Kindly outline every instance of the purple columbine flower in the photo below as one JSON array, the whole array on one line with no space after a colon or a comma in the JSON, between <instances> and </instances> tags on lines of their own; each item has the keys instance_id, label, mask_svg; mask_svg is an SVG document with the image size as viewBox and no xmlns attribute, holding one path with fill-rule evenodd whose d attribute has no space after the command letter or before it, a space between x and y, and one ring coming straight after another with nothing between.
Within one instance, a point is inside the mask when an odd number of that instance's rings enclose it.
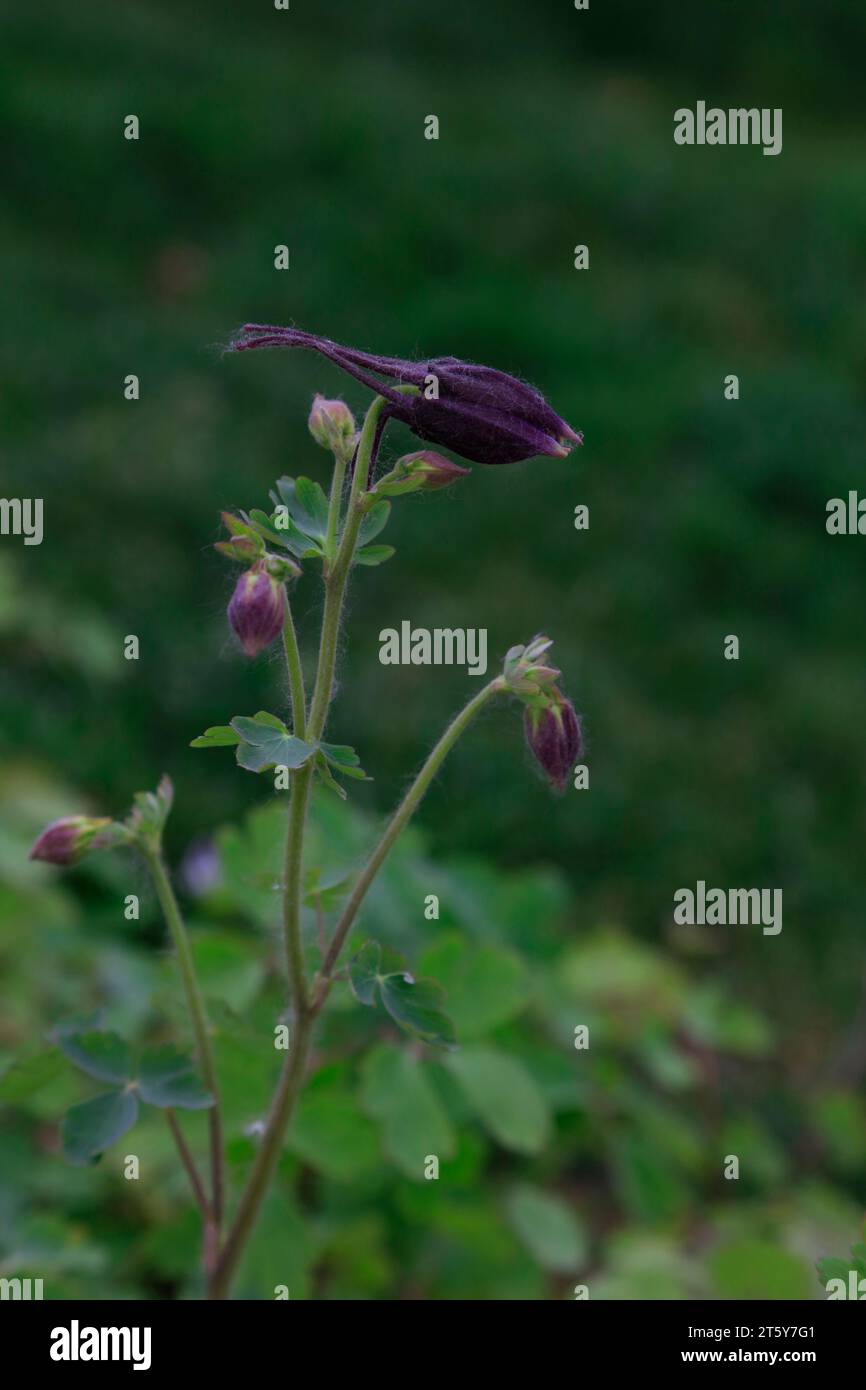
<instances>
[{"instance_id":1,"label":"purple columbine flower","mask_svg":"<svg viewBox=\"0 0 866 1390\"><path fill-rule=\"evenodd\" d=\"M554 687L551 693L554 698L548 705L527 707L524 717L524 727L528 746L549 780L551 787L559 793L563 792L568 778L576 760L582 750L582 734L579 721L572 704Z\"/></svg>"},{"instance_id":2,"label":"purple columbine flower","mask_svg":"<svg viewBox=\"0 0 866 1390\"><path fill-rule=\"evenodd\" d=\"M489 465L512 463L538 455L563 457L584 440L547 403L535 388L497 369L446 357L417 362L358 351L299 330L268 325L246 324L228 346L235 352L268 347L306 348L320 353L388 401L388 415L407 424L420 438L449 448L467 460ZM432 376L436 379L438 395L428 399L425 388ZM395 388L399 385L415 385L421 394L405 395Z\"/></svg>"},{"instance_id":3,"label":"purple columbine flower","mask_svg":"<svg viewBox=\"0 0 866 1390\"><path fill-rule=\"evenodd\" d=\"M255 657L281 634L285 618L286 595L283 584L270 575L261 561L240 576L228 606L228 616L231 626L247 656Z\"/></svg>"},{"instance_id":4,"label":"purple columbine flower","mask_svg":"<svg viewBox=\"0 0 866 1390\"><path fill-rule=\"evenodd\" d=\"M79 815L59 819L49 824L36 840L30 852L29 858L62 867L68 867L78 862L91 849L99 848L98 836L112 824L110 818L96 818Z\"/></svg>"}]
</instances>

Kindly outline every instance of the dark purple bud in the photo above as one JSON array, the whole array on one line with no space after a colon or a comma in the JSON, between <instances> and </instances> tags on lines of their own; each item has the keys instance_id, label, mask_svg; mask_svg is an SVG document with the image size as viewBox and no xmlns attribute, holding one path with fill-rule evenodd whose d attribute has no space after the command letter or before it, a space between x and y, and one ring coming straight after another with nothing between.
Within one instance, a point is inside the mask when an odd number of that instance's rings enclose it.
<instances>
[{"instance_id":1,"label":"dark purple bud","mask_svg":"<svg viewBox=\"0 0 866 1390\"><path fill-rule=\"evenodd\" d=\"M446 357L419 362L364 353L299 330L248 323L235 337L229 347L237 352L262 347L300 347L319 352L389 402L388 415L407 424L421 438L449 448L468 460L491 465L514 462L538 455L563 457L584 440L551 408L535 388L499 370ZM417 386L418 394L404 394L395 388L400 385Z\"/></svg>"},{"instance_id":2,"label":"dark purple bud","mask_svg":"<svg viewBox=\"0 0 866 1390\"><path fill-rule=\"evenodd\" d=\"M98 836L112 824L110 818L94 818L81 815L59 819L49 825L40 835L31 849L29 858L60 866L69 866L78 862L91 849L99 848Z\"/></svg>"},{"instance_id":3,"label":"dark purple bud","mask_svg":"<svg viewBox=\"0 0 866 1390\"><path fill-rule=\"evenodd\" d=\"M555 699L549 705L527 707L524 717L524 726L528 746L547 777L553 789L560 793L564 791L566 783L575 762L582 750L582 735L579 721L572 705L559 691L554 691Z\"/></svg>"},{"instance_id":4,"label":"dark purple bud","mask_svg":"<svg viewBox=\"0 0 866 1390\"><path fill-rule=\"evenodd\" d=\"M255 657L281 634L285 618L286 595L283 585L268 573L260 562L239 578L228 607L229 622L247 656Z\"/></svg>"}]
</instances>

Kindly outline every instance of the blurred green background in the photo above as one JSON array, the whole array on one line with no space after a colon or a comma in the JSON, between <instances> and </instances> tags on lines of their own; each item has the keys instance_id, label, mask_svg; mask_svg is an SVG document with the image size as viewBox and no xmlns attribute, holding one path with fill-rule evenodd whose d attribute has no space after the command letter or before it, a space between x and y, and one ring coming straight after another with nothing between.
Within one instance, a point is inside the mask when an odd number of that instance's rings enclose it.
<instances>
[{"instance_id":1,"label":"blurred green background","mask_svg":"<svg viewBox=\"0 0 866 1390\"><path fill-rule=\"evenodd\" d=\"M866 976L863 946L866 572L858 538L827 537L824 506L863 476L866 178L860 63L866 18L854 4L731 0L705 5L474 3L231 5L159 0L115 6L47 2L35 9L2 3L5 198L0 216L4 279L2 495L45 498L45 543L0 540L0 691L3 1057L29 1053L62 1013L104 1004L128 1031L168 1026L171 993L154 906L137 927L121 918L132 866L106 861L63 879L25 863L28 841L49 815L85 809L116 815L166 770L178 789L168 840L172 859L252 813L275 823L266 785L187 743L206 726L286 699L277 656L246 664L229 641L223 612L235 577L212 549L222 508L261 506L279 473L327 475L305 426L312 392L343 395L360 413L366 394L331 366L299 352L223 357L219 348L244 320L290 323L378 353L481 360L532 380L587 440L571 458L481 469L450 492L400 502L386 533L397 557L355 577L330 735L356 746L374 782L352 786L351 814L320 805L317 824L352 863L472 681L457 669L381 667L377 632L394 625L487 627L492 660L539 629L551 632L566 688L585 717L592 788L552 802L524 752L517 708L494 710L458 748L422 810L423 837L362 923L442 977L468 971L499 1003L466 1036L520 1066L546 1116L531 1143L472 1111L447 1064L425 1062L450 1178L418 1186L386 1137L412 1126L377 1109L376 1052L355 1053L359 1010L338 1011L317 1072L318 1104L285 1164L281 1208L244 1288L261 1298L291 1255L293 1297L563 1297L579 1278L598 1296L823 1296L812 1262L851 1243L866 1200ZM51 1268L50 1289L80 1297L184 1294L196 1224L175 1177L130 1191L112 1157L94 1172L65 1169L56 1153L58 1116L79 1083L48 1072L3 1118L2 1271ZM213 997L268 1029L280 999L275 961L260 975L274 904L255 908L224 882L191 903ZM697 102L784 108L784 152L674 146L673 109ZM701 878L711 885L782 887L784 930L672 928L673 891ZM320 594L312 572L300 584L294 606L311 666ZM239 1166L248 1160L240 1130L258 1114L236 1056ZM423 923L423 896L443 876L443 921ZM367 1040L394 1066L394 1036L381 1021ZM595 1024L590 1053L570 1051L574 1025ZM741 1155L741 1182L719 1177L728 1152ZM384 456L406 451L412 436L394 427ZM126 374L140 376L141 400L123 400ZM723 378L739 374L740 401L723 399ZM740 636L740 661L722 659L728 633ZM590 246L590 270L572 268L576 244ZM128 633L139 635L141 660L122 659ZM590 530L574 531L576 504L590 506ZM155 1129L153 1165L174 1168ZM128 113L139 115L140 140L122 138ZM273 269L279 243L290 246L291 270ZM439 116L440 140L422 138L426 115ZM252 1045L229 1027L225 1047Z\"/></svg>"}]
</instances>

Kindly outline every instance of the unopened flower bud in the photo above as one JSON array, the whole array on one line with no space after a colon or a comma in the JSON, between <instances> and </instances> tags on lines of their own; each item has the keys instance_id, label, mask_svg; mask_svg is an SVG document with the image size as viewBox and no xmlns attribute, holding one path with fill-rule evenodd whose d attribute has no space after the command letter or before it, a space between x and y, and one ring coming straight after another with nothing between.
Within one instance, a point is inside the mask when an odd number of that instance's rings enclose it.
<instances>
[{"instance_id":1,"label":"unopened flower bud","mask_svg":"<svg viewBox=\"0 0 866 1390\"><path fill-rule=\"evenodd\" d=\"M101 847L98 838L112 823L110 818L94 818L81 815L58 819L46 827L36 841L30 852L29 858L60 866L70 866L82 859L89 850Z\"/></svg>"},{"instance_id":2,"label":"unopened flower bud","mask_svg":"<svg viewBox=\"0 0 866 1390\"><path fill-rule=\"evenodd\" d=\"M554 688L552 703L527 707L524 718L524 727L528 746L547 777L552 788L561 793L564 789L572 768L582 749L582 735L579 721L572 704Z\"/></svg>"},{"instance_id":3,"label":"unopened flower bud","mask_svg":"<svg viewBox=\"0 0 866 1390\"><path fill-rule=\"evenodd\" d=\"M284 624L286 600L284 586L266 571L260 562L240 577L228 606L229 621L247 656L254 657L279 636Z\"/></svg>"},{"instance_id":4,"label":"unopened flower bud","mask_svg":"<svg viewBox=\"0 0 866 1390\"><path fill-rule=\"evenodd\" d=\"M432 490L446 486L462 477L470 474L471 470L460 466L438 453L428 450L424 450L402 457L396 467L405 471L407 479L418 480L417 486L426 490Z\"/></svg>"},{"instance_id":5,"label":"unopened flower bud","mask_svg":"<svg viewBox=\"0 0 866 1390\"><path fill-rule=\"evenodd\" d=\"M314 398L308 421L309 430L316 443L336 454L350 455L353 447L357 427L350 408L342 400L329 400L318 394Z\"/></svg>"}]
</instances>

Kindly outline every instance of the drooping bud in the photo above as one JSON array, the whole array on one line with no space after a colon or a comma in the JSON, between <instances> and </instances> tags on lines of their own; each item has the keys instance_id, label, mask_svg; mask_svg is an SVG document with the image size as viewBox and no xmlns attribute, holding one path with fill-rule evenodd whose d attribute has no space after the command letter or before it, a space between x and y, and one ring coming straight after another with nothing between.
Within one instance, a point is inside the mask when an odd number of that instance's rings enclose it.
<instances>
[{"instance_id":1,"label":"drooping bud","mask_svg":"<svg viewBox=\"0 0 866 1390\"><path fill-rule=\"evenodd\" d=\"M582 750L582 734L579 720L571 703L554 687L550 693L552 698L549 703L528 706L525 711L524 726L528 746L547 777L551 787L559 793L563 792L571 771Z\"/></svg>"},{"instance_id":2,"label":"drooping bud","mask_svg":"<svg viewBox=\"0 0 866 1390\"><path fill-rule=\"evenodd\" d=\"M100 840L108 841L107 830L113 824L110 818L94 818L81 815L59 819L48 825L38 838L30 851L29 858L64 867L75 864L85 856L89 850L101 847Z\"/></svg>"},{"instance_id":3,"label":"drooping bud","mask_svg":"<svg viewBox=\"0 0 866 1390\"><path fill-rule=\"evenodd\" d=\"M269 325L246 324L229 345L234 352L273 347L304 348L320 353L388 401L384 414L407 424L421 438L448 448L467 460L489 465L507 464L539 455L565 457L575 445L583 444L583 436L558 415L534 387L497 369L446 356L419 362L362 352L300 330ZM409 395L398 388L409 385L418 389ZM426 389L432 380L437 384L435 392Z\"/></svg>"},{"instance_id":4,"label":"drooping bud","mask_svg":"<svg viewBox=\"0 0 866 1390\"><path fill-rule=\"evenodd\" d=\"M247 656L254 657L281 634L285 618L286 597L283 585L265 570L263 563L259 562L239 578L228 607L228 616L231 626Z\"/></svg>"},{"instance_id":5,"label":"drooping bud","mask_svg":"<svg viewBox=\"0 0 866 1390\"><path fill-rule=\"evenodd\" d=\"M316 443L334 453L347 457L351 455L357 430L356 422L349 407L341 400L328 400L318 393L314 398L308 421L309 430Z\"/></svg>"}]
</instances>

